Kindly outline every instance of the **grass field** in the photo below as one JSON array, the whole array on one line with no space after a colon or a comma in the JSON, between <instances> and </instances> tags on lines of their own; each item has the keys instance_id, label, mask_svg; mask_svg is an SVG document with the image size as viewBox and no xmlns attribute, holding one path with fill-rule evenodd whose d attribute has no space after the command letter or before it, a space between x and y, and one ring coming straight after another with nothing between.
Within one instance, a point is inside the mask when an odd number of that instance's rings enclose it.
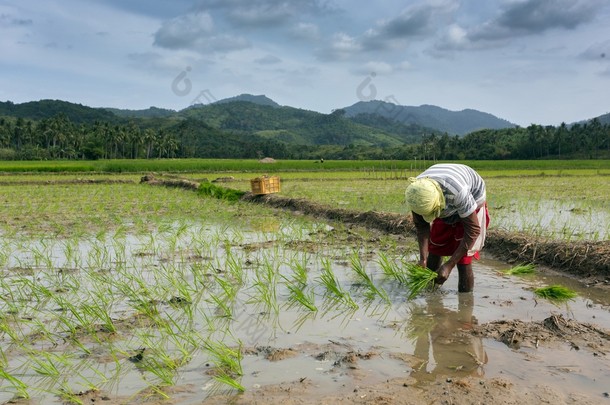
<instances>
[{"instance_id":1,"label":"grass field","mask_svg":"<svg viewBox=\"0 0 610 405\"><path fill-rule=\"evenodd\" d=\"M257 159L166 159L164 160L109 160L85 161L0 161L0 173L7 172L99 172L119 173L140 172L262 172L275 173L297 171L325 172L330 171L354 171L389 172L399 176L401 172L415 172L423 170L435 162L418 160L406 161L371 161L367 160L351 161L331 161L327 160L322 163L318 161L292 160L279 160L271 164L260 163ZM610 160L549 160L519 161L508 160L504 161L461 161L479 171L505 175L560 175L577 174L585 169L588 174L610 175Z\"/></svg>"}]
</instances>

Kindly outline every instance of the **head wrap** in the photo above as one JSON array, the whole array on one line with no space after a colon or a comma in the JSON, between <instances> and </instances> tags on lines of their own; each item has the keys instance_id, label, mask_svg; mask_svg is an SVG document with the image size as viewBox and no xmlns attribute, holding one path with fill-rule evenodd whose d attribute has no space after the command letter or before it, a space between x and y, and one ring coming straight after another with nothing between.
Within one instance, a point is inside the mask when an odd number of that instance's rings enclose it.
<instances>
[{"instance_id":1,"label":"head wrap","mask_svg":"<svg viewBox=\"0 0 610 405\"><path fill-rule=\"evenodd\" d=\"M422 216L427 222L431 223L434 219L439 217L441 212L445 207L445 198L439 184L433 179L425 177L426 178L409 178L409 184L406 189L405 194L405 201L408 209Z\"/></svg>"}]
</instances>

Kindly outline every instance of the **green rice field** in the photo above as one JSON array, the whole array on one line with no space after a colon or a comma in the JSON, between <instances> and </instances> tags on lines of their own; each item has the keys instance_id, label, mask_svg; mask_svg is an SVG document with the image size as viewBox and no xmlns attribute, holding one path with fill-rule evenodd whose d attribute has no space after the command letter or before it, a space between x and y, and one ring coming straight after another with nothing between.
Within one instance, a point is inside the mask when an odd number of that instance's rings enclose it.
<instances>
[{"instance_id":1,"label":"green rice field","mask_svg":"<svg viewBox=\"0 0 610 405\"><path fill-rule=\"evenodd\" d=\"M119 403L201 403L221 395L232 399L283 380L313 381L320 395L353 390L361 383L351 377L348 354L364 363L371 383L409 374L425 385L435 376L492 376L513 371L526 373L531 383L599 395L610 383L606 357L587 358L582 351L569 360L580 365L582 373L564 374L561 383L553 383L552 360L567 353L563 349L550 349L525 371L509 365L523 353L498 346L483 338L467 338L469 356L455 357L455 350L436 353L453 368L434 366L419 349L444 317L462 311L464 303L456 291L455 273L444 286L409 296L407 270L418 253L414 235L392 235L250 203L210 198L189 190L139 184L142 175L153 172L168 178L180 177L201 183L222 178L221 186L248 192L251 179L269 173L281 177L281 195L353 210L404 213L403 195L407 177L417 175L423 162L283 162L263 166L255 161L111 161L107 162L0 162L0 273L0 403L15 401L50 404ZM566 241L607 239L610 231L610 161L556 162L473 162L487 182L492 227ZM604 327L610 327L607 296L569 280L542 272L516 279L500 271L512 266L489 259L477 263L477 287L467 310L483 323L509 316L538 320L557 312L582 319L594 318ZM576 292L567 308L534 295L536 288L564 283Z\"/></svg>"}]
</instances>

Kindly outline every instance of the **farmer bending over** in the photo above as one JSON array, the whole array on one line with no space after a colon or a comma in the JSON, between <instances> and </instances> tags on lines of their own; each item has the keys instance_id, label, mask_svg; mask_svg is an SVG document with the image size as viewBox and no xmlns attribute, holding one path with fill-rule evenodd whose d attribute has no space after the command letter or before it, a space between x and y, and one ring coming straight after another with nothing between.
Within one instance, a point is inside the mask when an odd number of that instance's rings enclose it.
<instances>
[{"instance_id":1,"label":"farmer bending over","mask_svg":"<svg viewBox=\"0 0 610 405\"><path fill-rule=\"evenodd\" d=\"M472 268L472 257L479 258L478 253L483 246L489 219L486 202L486 187L484 181L476 171L464 164L435 164L415 178L410 178L405 193L406 203L413 216L419 246L420 258L419 264L438 273L436 284L443 284L448 278L453 268L457 265L459 275L458 292L469 292L473 290L474 280ZM450 258L442 264L442 256Z\"/></svg>"}]
</instances>

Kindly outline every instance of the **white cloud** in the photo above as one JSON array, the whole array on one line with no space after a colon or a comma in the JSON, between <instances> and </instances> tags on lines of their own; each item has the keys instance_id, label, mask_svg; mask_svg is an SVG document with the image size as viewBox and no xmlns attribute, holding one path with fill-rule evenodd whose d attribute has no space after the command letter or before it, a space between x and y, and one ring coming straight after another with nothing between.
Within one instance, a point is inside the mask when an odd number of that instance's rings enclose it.
<instances>
[{"instance_id":1,"label":"white cloud","mask_svg":"<svg viewBox=\"0 0 610 405\"><path fill-rule=\"evenodd\" d=\"M300 22L293 27L290 31L292 37L299 39L313 40L318 39L320 35L320 31L318 26L312 23L308 23Z\"/></svg>"},{"instance_id":2,"label":"white cloud","mask_svg":"<svg viewBox=\"0 0 610 405\"><path fill-rule=\"evenodd\" d=\"M214 28L214 24L212 18L208 13L198 12L179 16L164 22L159 30L155 34L154 44L161 47L173 49L189 48L204 38L208 38L212 33Z\"/></svg>"},{"instance_id":3,"label":"white cloud","mask_svg":"<svg viewBox=\"0 0 610 405\"><path fill-rule=\"evenodd\" d=\"M354 69L354 73L359 74L365 75L369 74L380 75L386 75L390 74L394 72L394 68L389 63L378 61L370 61Z\"/></svg>"},{"instance_id":4,"label":"white cloud","mask_svg":"<svg viewBox=\"0 0 610 405\"><path fill-rule=\"evenodd\" d=\"M318 51L318 58L322 60L342 60L347 58L362 51L362 46L357 39L345 33L341 32L333 36L329 45Z\"/></svg>"},{"instance_id":5,"label":"white cloud","mask_svg":"<svg viewBox=\"0 0 610 405\"><path fill-rule=\"evenodd\" d=\"M467 42L467 33L465 29L456 24L452 24L449 28L447 32L447 36L446 37L449 44L453 47L460 47L464 46Z\"/></svg>"}]
</instances>

